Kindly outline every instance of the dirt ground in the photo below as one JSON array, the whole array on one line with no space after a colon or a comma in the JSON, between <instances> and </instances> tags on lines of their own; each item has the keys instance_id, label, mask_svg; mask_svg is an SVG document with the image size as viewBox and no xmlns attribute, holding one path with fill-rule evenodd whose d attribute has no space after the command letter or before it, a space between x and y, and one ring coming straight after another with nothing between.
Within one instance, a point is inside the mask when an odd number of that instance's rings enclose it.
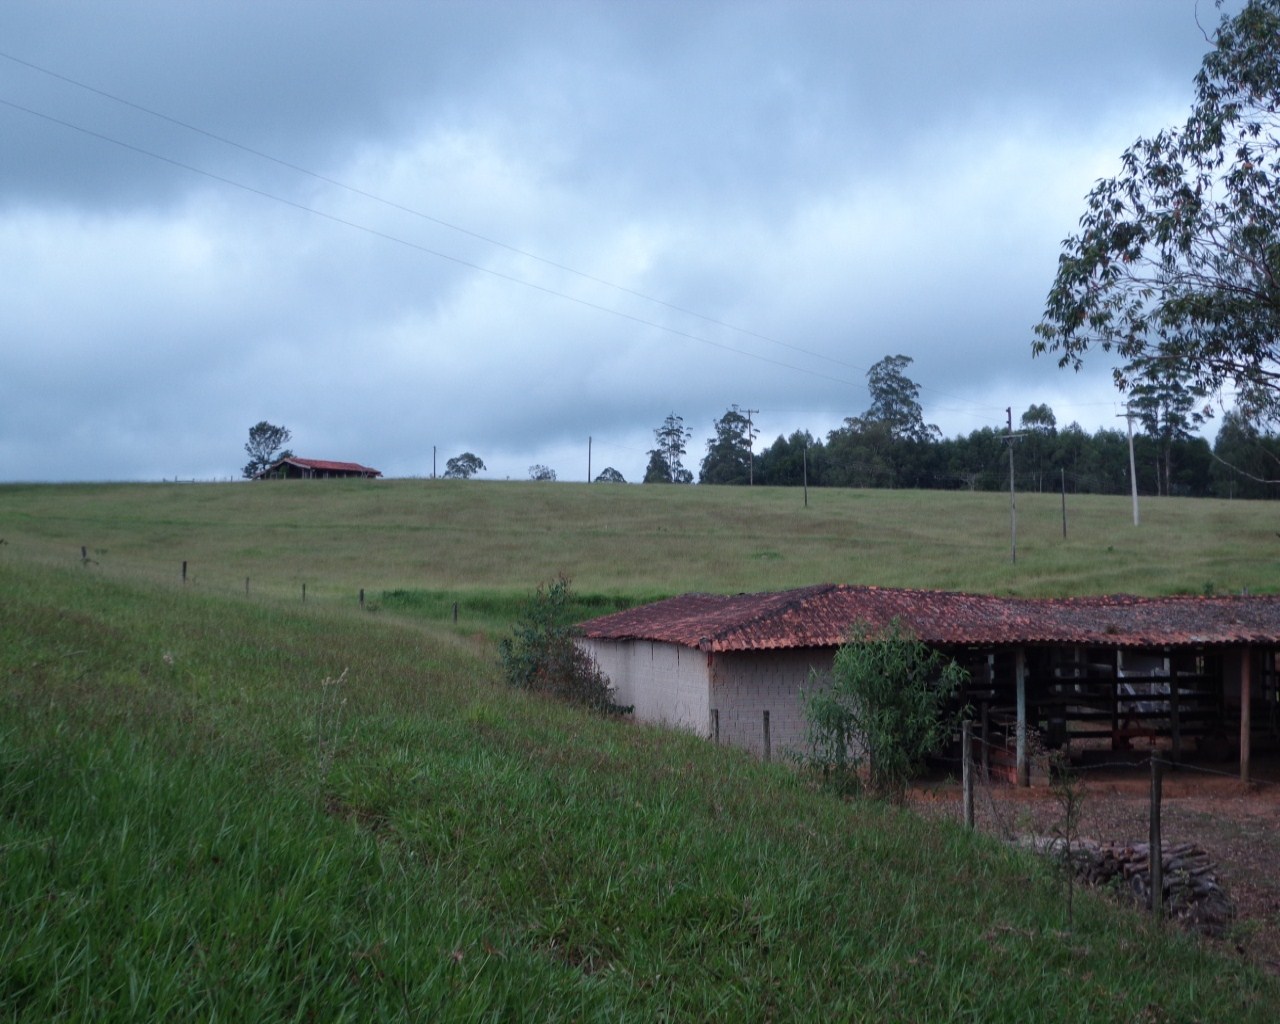
<instances>
[{"instance_id":1,"label":"dirt ground","mask_svg":"<svg viewBox=\"0 0 1280 1024\"><path fill-rule=\"evenodd\" d=\"M1195 762L1167 769L1162 781L1162 841L1167 845L1192 842L1207 850L1216 865L1215 872L1236 905L1236 922L1223 939L1210 940L1280 975L1280 755L1254 760L1248 787L1238 779L1238 764ZM1084 763L1078 775L1084 786L1078 835L1102 842L1146 843L1149 832L1151 781L1149 764ZM1062 821L1063 809L1042 777L1029 790L1001 783L979 784L975 792L976 827L1002 838L1051 834ZM911 792L910 802L922 814L962 818L960 785L951 780L920 785Z\"/></svg>"}]
</instances>

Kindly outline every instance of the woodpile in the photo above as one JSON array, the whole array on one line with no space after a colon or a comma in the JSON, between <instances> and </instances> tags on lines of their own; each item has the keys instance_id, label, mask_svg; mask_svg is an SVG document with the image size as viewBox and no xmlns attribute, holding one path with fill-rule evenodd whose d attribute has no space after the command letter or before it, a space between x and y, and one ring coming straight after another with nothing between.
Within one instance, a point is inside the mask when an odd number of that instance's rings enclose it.
<instances>
[{"instance_id":1,"label":"woodpile","mask_svg":"<svg viewBox=\"0 0 1280 1024\"><path fill-rule=\"evenodd\" d=\"M1162 903L1165 916L1203 934L1219 936L1235 917L1235 906L1214 873L1215 866L1207 851L1192 842L1163 847L1162 853ZM1076 839L1070 845L1070 863L1079 879L1095 887L1109 888L1148 910L1152 907L1152 888L1149 844L1101 843L1087 839ZM1033 837L1023 843L1040 852L1067 861L1067 844L1060 838Z\"/></svg>"}]
</instances>

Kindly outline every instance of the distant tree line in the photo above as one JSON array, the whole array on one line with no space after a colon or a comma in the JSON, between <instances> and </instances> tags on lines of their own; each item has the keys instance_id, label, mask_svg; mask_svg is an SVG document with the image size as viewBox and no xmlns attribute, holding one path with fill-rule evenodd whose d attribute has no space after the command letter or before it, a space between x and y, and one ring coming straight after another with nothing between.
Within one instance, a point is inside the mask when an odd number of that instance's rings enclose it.
<instances>
[{"instance_id":1,"label":"distant tree line","mask_svg":"<svg viewBox=\"0 0 1280 1024\"><path fill-rule=\"evenodd\" d=\"M696 479L705 484L786 486L1003 490L1009 488L1008 422L946 439L935 425L925 423L916 385L906 374L911 358L897 354L879 361L867 374L872 403L862 415L848 418L822 439L803 429L777 438L761 452L753 454L755 432L745 411L734 405L714 424ZM1280 436L1235 409L1225 412L1213 445L1193 432L1208 414L1194 392L1173 379L1151 379L1130 392L1138 489L1142 494L1280 499ZM1032 404L1013 422L1015 485L1019 491L1124 494L1130 490L1128 434L1125 426L1087 431L1075 422L1060 429L1049 405ZM693 473L682 465L692 433L673 412L657 430L644 483L693 483Z\"/></svg>"}]
</instances>

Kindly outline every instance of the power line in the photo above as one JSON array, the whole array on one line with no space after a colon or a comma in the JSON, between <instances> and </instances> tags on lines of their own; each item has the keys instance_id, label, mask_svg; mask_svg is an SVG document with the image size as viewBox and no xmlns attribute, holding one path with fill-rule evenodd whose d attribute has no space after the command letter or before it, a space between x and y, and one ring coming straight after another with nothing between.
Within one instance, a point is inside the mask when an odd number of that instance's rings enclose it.
<instances>
[{"instance_id":1,"label":"power line","mask_svg":"<svg viewBox=\"0 0 1280 1024\"><path fill-rule=\"evenodd\" d=\"M1 105L50 122L133 152L329 221L509 282L647 327L772 365L852 387L864 387L860 383L780 361L588 300L485 266L288 198L135 145L55 116L0 98Z\"/></svg>"},{"instance_id":2,"label":"power line","mask_svg":"<svg viewBox=\"0 0 1280 1024\"><path fill-rule=\"evenodd\" d=\"M1 50L0 58L274 164L355 195L588 281L712 325L836 365L866 373L868 368L799 346L664 300L632 288L599 277L444 220L253 147ZM434 256L597 309L739 354L857 388L864 385L780 362L688 333L667 328L640 317L636 317L510 276L323 212L160 155L11 102L0 100L12 107L196 173L392 241L415 247ZM923 384L920 389L962 403L975 410L987 408Z\"/></svg>"},{"instance_id":3,"label":"power line","mask_svg":"<svg viewBox=\"0 0 1280 1024\"><path fill-rule=\"evenodd\" d=\"M610 281L447 221L221 135L10 54L0 51L0 57L122 105L350 193L429 222L586 280L720 327L838 365L865 372L866 368L768 336Z\"/></svg>"}]
</instances>

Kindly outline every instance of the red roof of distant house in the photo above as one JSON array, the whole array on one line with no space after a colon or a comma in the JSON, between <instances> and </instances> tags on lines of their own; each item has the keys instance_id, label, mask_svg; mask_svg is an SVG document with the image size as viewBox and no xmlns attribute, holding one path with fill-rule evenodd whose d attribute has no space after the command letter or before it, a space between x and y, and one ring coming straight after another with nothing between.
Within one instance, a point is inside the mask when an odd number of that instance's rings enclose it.
<instances>
[{"instance_id":1,"label":"red roof of distant house","mask_svg":"<svg viewBox=\"0 0 1280 1024\"><path fill-rule=\"evenodd\" d=\"M277 461L259 475L265 475L280 466L286 464L308 469L319 472L342 473L372 477L382 476L381 471L355 463L288 457Z\"/></svg>"},{"instance_id":2,"label":"red roof of distant house","mask_svg":"<svg viewBox=\"0 0 1280 1024\"><path fill-rule=\"evenodd\" d=\"M922 641L936 645L989 645L1038 644L1131 647L1193 646L1250 643L1280 643L1280 596L1151 598L1119 596L1054 599L1015 598L950 592L826 584L782 592L733 595L689 594L584 622L579 628L585 638L609 640L652 640L717 652L839 646L856 622L880 629L896 618Z\"/></svg>"}]
</instances>

